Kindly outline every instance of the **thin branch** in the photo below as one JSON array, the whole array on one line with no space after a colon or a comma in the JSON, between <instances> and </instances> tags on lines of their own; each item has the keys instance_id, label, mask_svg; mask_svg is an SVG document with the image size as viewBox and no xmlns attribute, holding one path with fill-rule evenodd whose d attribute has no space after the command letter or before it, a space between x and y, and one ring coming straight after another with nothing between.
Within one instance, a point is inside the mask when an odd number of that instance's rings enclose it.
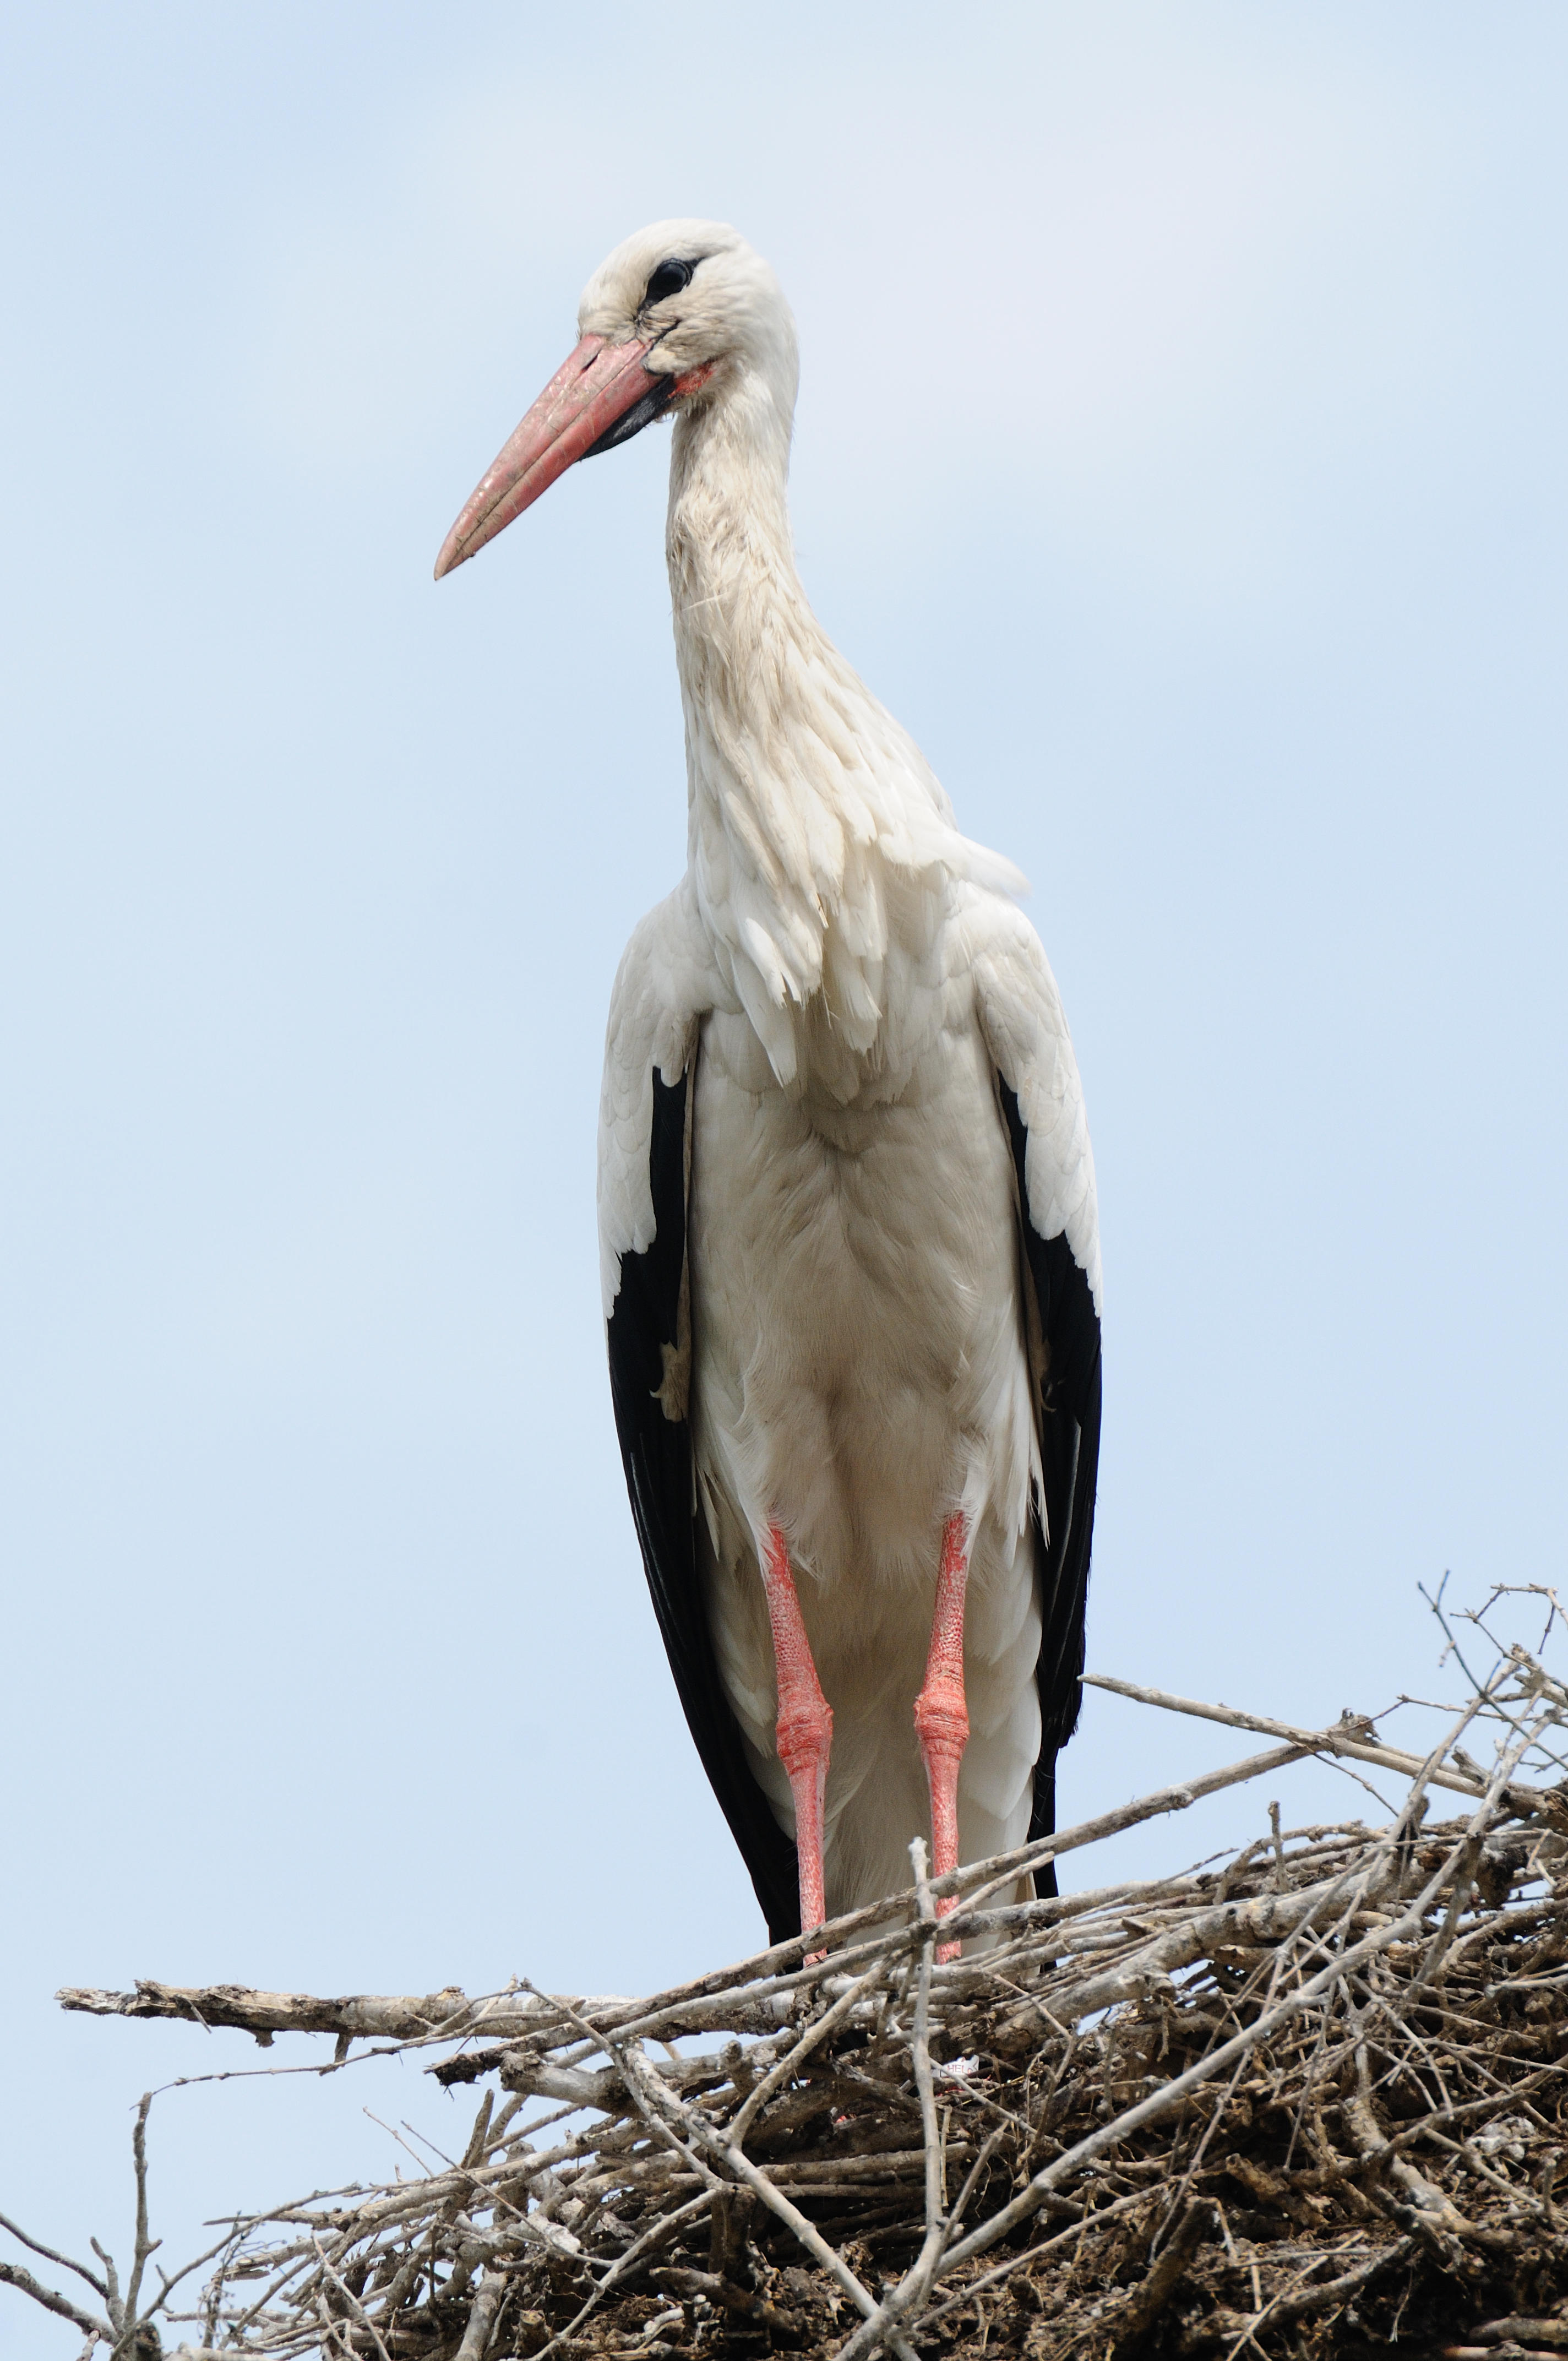
<instances>
[{"instance_id":1,"label":"thin branch","mask_svg":"<svg viewBox=\"0 0 1568 2361\"><path fill-rule=\"evenodd\" d=\"M14 2287L49 2312L70 2321L92 2337L106 2343L114 2341L115 2331L108 2321L88 2312L62 2294L45 2286L22 2266L0 2261L0 2282Z\"/></svg>"},{"instance_id":2,"label":"thin branch","mask_svg":"<svg viewBox=\"0 0 1568 2361\"><path fill-rule=\"evenodd\" d=\"M107 2290L104 2280L86 2267L58 2252L32 2237L6 2216L0 2213L0 2226L35 2254L71 2271L90 2286L102 2297L106 2297Z\"/></svg>"},{"instance_id":3,"label":"thin branch","mask_svg":"<svg viewBox=\"0 0 1568 2361\"><path fill-rule=\"evenodd\" d=\"M1305 1753L1338 1755L1366 1762L1414 1777L1422 1774L1422 1758L1357 1734L1361 1725L1351 1720L1316 1733L1266 1717L1252 1715L1223 1706L1199 1702L1105 1675L1084 1675L1085 1685L1168 1711L1282 1739ZM1487 1792L1485 1777L1442 1766L1426 1770L1425 1782L1474 1798ZM1512 1791L1519 1808L1540 1812L1556 1823L1562 1822L1563 1807L1556 1798L1521 1784Z\"/></svg>"}]
</instances>

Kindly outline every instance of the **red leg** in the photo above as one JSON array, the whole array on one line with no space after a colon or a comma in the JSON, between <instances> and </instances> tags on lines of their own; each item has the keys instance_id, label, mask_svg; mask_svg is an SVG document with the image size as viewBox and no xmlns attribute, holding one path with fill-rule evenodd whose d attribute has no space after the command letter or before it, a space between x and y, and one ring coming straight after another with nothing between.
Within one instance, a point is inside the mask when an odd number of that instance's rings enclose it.
<instances>
[{"instance_id":1,"label":"red leg","mask_svg":"<svg viewBox=\"0 0 1568 2361\"><path fill-rule=\"evenodd\" d=\"M834 1718L821 1689L803 1619L783 1534L775 1525L767 1528L761 1556L773 1644L778 1707L775 1736L778 1755L789 1777L795 1806L802 1932L822 1926L826 1918L823 1856L825 1789Z\"/></svg>"},{"instance_id":2,"label":"red leg","mask_svg":"<svg viewBox=\"0 0 1568 2361\"><path fill-rule=\"evenodd\" d=\"M957 1793L959 1768L970 1730L963 1679L963 1620L968 1565L966 1521L960 1513L948 1517L944 1529L932 1634L924 1685L915 1705L915 1719L930 1791L933 1845L933 1875L942 1876L959 1865ZM940 1945L936 1955L939 1960L957 1957L959 1944ZM955 1897L939 1904L939 1916L955 1907Z\"/></svg>"}]
</instances>

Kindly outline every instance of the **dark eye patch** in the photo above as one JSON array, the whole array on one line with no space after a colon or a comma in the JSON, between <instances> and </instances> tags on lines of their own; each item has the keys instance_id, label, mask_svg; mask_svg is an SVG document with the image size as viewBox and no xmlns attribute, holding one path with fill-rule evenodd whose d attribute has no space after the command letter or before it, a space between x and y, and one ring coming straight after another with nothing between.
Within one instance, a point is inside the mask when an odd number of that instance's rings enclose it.
<instances>
[{"instance_id":1,"label":"dark eye patch","mask_svg":"<svg viewBox=\"0 0 1568 2361\"><path fill-rule=\"evenodd\" d=\"M671 258L660 263L650 277L644 295L642 308L647 308L684 290L690 282L696 266L695 261Z\"/></svg>"}]
</instances>

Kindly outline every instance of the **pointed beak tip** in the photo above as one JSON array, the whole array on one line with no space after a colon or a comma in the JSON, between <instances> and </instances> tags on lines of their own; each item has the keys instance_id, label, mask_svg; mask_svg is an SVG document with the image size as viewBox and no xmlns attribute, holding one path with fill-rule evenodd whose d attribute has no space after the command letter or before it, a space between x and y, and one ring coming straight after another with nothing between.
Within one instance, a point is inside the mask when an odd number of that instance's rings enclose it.
<instances>
[{"instance_id":1,"label":"pointed beak tip","mask_svg":"<svg viewBox=\"0 0 1568 2361\"><path fill-rule=\"evenodd\" d=\"M540 497L568 466L602 445L609 431L633 412L632 433L657 412L646 407L651 390L666 397L672 381L649 373L641 365L648 345L640 340L608 348L600 336L585 336L508 440L454 525L436 559L433 577L438 581L473 555Z\"/></svg>"}]
</instances>

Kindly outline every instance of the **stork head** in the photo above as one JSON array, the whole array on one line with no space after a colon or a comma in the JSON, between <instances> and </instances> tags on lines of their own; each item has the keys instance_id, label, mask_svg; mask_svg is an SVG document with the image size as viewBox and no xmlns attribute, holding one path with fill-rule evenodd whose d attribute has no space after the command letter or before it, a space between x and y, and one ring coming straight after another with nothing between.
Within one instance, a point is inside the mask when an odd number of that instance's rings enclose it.
<instances>
[{"instance_id":1,"label":"stork head","mask_svg":"<svg viewBox=\"0 0 1568 2361\"><path fill-rule=\"evenodd\" d=\"M574 461L616 448L661 416L712 409L748 394L762 405L787 445L797 370L794 321L773 272L730 226L706 221L673 219L639 231L614 250L590 280L578 310L579 343L519 424L475 490L442 547L434 570L438 579L471 556L538 498Z\"/></svg>"}]
</instances>

